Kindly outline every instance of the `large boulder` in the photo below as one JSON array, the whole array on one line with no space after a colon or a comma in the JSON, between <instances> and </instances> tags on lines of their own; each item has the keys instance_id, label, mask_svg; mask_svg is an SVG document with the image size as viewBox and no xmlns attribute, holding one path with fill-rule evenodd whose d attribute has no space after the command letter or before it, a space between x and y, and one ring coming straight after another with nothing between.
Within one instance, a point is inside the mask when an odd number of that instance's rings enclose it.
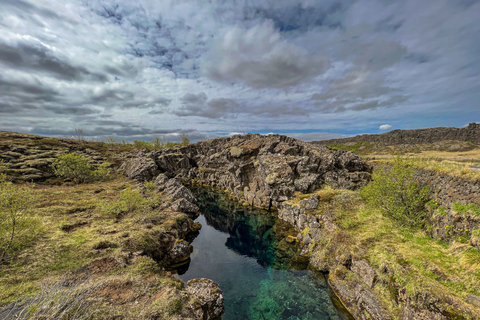
<instances>
[{"instance_id":1,"label":"large boulder","mask_svg":"<svg viewBox=\"0 0 480 320\"><path fill-rule=\"evenodd\" d=\"M223 293L219 286L213 280L202 278L196 278L188 281L186 290L190 295L193 301L192 305L196 319L211 320L221 320L221 315L225 312L224 303L224 298Z\"/></svg>"},{"instance_id":2,"label":"large boulder","mask_svg":"<svg viewBox=\"0 0 480 320\"><path fill-rule=\"evenodd\" d=\"M160 172L156 163L154 159L149 155L140 152L137 156L129 159L122 164L120 168L128 178L137 180L142 182L146 180L151 180L156 177L157 177Z\"/></svg>"},{"instance_id":3,"label":"large boulder","mask_svg":"<svg viewBox=\"0 0 480 320\"><path fill-rule=\"evenodd\" d=\"M187 200L183 198L177 199L179 200L174 201L171 207L172 210L185 213L195 213L199 212L199 207Z\"/></svg>"},{"instance_id":4,"label":"large boulder","mask_svg":"<svg viewBox=\"0 0 480 320\"><path fill-rule=\"evenodd\" d=\"M368 183L370 179L370 168L361 158L351 152L341 151L333 151L325 147L306 143L286 136L274 135L265 136L248 134L210 140L179 148L168 148L150 153L148 157L144 155L136 161L129 160L130 176L150 176L150 172L160 171L164 174L157 177L157 185L160 190L164 190L173 201L183 198L190 202L194 201L193 195L190 195L187 188L182 188L180 181L196 181L226 191L238 199L258 207L277 207L282 202L293 198L295 192L310 193L326 184L336 188L356 189ZM150 159L154 159L154 165Z\"/></svg>"}]
</instances>

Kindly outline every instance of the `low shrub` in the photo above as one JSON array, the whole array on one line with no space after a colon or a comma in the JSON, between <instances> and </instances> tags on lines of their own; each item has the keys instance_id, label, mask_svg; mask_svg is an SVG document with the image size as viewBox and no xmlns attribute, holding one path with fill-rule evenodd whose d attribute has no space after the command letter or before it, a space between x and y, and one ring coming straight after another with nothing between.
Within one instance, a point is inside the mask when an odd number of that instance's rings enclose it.
<instances>
[{"instance_id":1,"label":"low shrub","mask_svg":"<svg viewBox=\"0 0 480 320\"><path fill-rule=\"evenodd\" d=\"M422 227L426 217L425 205L429 200L430 191L428 187L420 187L414 180L414 169L406 164L404 160L400 157L396 157L392 166L381 166L376 169L373 174L373 181L362 189L360 194L372 207L380 209L384 215L394 220L399 224L406 227Z\"/></svg>"},{"instance_id":2,"label":"low shrub","mask_svg":"<svg viewBox=\"0 0 480 320\"><path fill-rule=\"evenodd\" d=\"M32 213L34 204L36 200L36 193L30 185L25 185L19 186L7 181L5 174L0 174L0 263L7 260L7 257L13 256L32 241L41 230L41 226L39 222Z\"/></svg>"},{"instance_id":3,"label":"low shrub","mask_svg":"<svg viewBox=\"0 0 480 320\"><path fill-rule=\"evenodd\" d=\"M84 156L72 153L60 155L52 164L52 168L56 176L73 180L76 184L97 180L105 180L109 176L110 172L107 163L103 163L96 168L90 163L88 158Z\"/></svg>"}]
</instances>

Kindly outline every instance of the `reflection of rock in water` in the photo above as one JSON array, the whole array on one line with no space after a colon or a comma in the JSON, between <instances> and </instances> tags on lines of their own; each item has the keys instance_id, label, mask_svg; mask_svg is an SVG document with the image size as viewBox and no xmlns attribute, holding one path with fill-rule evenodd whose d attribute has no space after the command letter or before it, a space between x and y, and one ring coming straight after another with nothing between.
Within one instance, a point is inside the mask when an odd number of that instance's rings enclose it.
<instances>
[{"instance_id":1,"label":"reflection of rock in water","mask_svg":"<svg viewBox=\"0 0 480 320\"><path fill-rule=\"evenodd\" d=\"M226 246L230 249L243 255L256 258L259 264L265 267L272 266L275 268L285 268L289 267L292 256L298 253L298 245L294 244L285 245L284 235L280 236L279 231L277 227L280 222L273 213L243 207L238 205L234 202L227 199L222 195L205 189L193 189L194 193L197 199L197 203L208 224L217 230L227 233L231 236L227 239Z\"/></svg>"},{"instance_id":2,"label":"reflection of rock in water","mask_svg":"<svg viewBox=\"0 0 480 320\"><path fill-rule=\"evenodd\" d=\"M174 269L178 275L182 275L186 273L187 272L190 265L191 260L189 259L187 262L181 265L175 267Z\"/></svg>"}]
</instances>

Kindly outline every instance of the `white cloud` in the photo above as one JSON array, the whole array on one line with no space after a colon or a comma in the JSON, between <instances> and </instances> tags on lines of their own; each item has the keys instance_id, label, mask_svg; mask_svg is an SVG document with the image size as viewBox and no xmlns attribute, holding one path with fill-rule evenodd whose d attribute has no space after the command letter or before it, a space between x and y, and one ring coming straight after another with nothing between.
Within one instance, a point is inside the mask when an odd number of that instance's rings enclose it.
<instances>
[{"instance_id":1,"label":"white cloud","mask_svg":"<svg viewBox=\"0 0 480 320\"><path fill-rule=\"evenodd\" d=\"M392 125L386 124L382 125L381 126L380 124L379 129L384 131L386 130L390 130L392 127Z\"/></svg>"},{"instance_id":2,"label":"white cloud","mask_svg":"<svg viewBox=\"0 0 480 320\"><path fill-rule=\"evenodd\" d=\"M132 134L158 134L158 130L196 129L205 132L298 132L302 131L371 132L387 119L399 125L407 122L413 127L460 126L480 117L479 99L480 65L476 52L480 49L478 17L480 13L480 2L436 0L415 1L343 0L178 1L72 0L3 0L0 13L0 117L3 124L17 123L19 131L44 125L68 132L78 127L100 133L97 126ZM97 120L109 120L96 125Z\"/></svg>"},{"instance_id":3,"label":"white cloud","mask_svg":"<svg viewBox=\"0 0 480 320\"><path fill-rule=\"evenodd\" d=\"M326 60L318 55L310 55L306 50L284 40L279 31L275 29L272 21L268 20L247 30L237 27L230 28L222 38L218 40L204 60L202 65L204 74L213 80L227 82L238 81L255 88L282 88L294 86L310 80L325 71L328 64Z\"/></svg>"}]
</instances>

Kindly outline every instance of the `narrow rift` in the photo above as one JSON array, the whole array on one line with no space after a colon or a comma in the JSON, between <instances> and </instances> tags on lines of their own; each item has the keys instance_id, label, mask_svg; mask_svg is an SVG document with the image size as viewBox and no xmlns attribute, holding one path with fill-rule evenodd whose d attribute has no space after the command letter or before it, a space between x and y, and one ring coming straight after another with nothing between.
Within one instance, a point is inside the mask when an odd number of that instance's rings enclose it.
<instances>
[{"instance_id":1,"label":"narrow rift","mask_svg":"<svg viewBox=\"0 0 480 320\"><path fill-rule=\"evenodd\" d=\"M274 214L265 211L248 209L238 205L215 192L203 189L194 189L201 215L197 219L203 226L199 234L193 242L194 249L190 263L177 270L179 278L186 282L194 278L208 278L217 282L224 292L226 312L222 318L226 320L243 319L349 319L348 315L336 307L331 297L323 275L306 270L307 261L299 255L299 246L295 241L287 242L287 235L295 233L288 224L276 218Z\"/></svg>"}]
</instances>

